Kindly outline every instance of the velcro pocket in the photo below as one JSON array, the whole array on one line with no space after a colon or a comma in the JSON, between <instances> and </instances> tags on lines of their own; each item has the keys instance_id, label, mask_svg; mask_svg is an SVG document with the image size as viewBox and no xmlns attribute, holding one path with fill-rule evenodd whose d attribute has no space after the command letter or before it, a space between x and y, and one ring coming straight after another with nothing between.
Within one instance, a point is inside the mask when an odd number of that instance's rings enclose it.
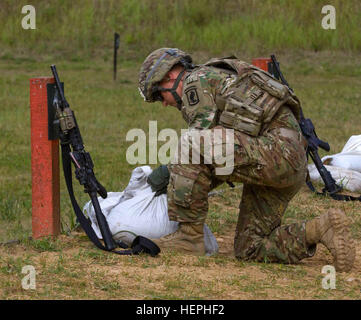
<instances>
[{"instance_id":1,"label":"velcro pocket","mask_svg":"<svg viewBox=\"0 0 361 320\"><path fill-rule=\"evenodd\" d=\"M232 129L238 130L252 136L258 136L259 133L261 128L261 123L258 121L247 118L235 113L225 111L221 114L220 118L219 123L225 127L230 128L234 128Z\"/></svg>"},{"instance_id":2,"label":"velcro pocket","mask_svg":"<svg viewBox=\"0 0 361 320\"><path fill-rule=\"evenodd\" d=\"M174 192L174 197L173 199L176 204L185 208L189 208L192 200L192 193L195 181L195 180L176 174L172 175L173 184Z\"/></svg>"},{"instance_id":3,"label":"velcro pocket","mask_svg":"<svg viewBox=\"0 0 361 320\"><path fill-rule=\"evenodd\" d=\"M262 122L263 109L252 102L255 99L251 99L244 101L239 97L235 94L231 94L226 100L225 109L220 116L219 123L226 127L233 128L240 131L253 136L257 136L259 133L261 128Z\"/></svg>"},{"instance_id":4,"label":"velcro pocket","mask_svg":"<svg viewBox=\"0 0 361 320\"><path fill-rule=\"evenodd\" d=\"M262 89L266 91L273 96L278 98L282 100L283 99L284 99L289 92L286 86L273 79L272 77L265 74L260 71L255 71L251 74L251 78L254 83Z\"/></svg>"}]
</instances>

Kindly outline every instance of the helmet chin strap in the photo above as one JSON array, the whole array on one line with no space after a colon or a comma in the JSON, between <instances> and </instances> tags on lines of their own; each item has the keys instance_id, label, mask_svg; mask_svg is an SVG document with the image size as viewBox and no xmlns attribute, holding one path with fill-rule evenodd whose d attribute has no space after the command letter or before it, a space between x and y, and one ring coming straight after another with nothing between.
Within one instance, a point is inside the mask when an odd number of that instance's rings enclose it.
<instances>
[{"instance_id":1,"label":"helmet chin strap","mask_svg":"<svg viewBox=\"0 0 361 320\"><path fill-rule=\"evenodd\" d=\"M166 88L158 87L158 90L161 91L166 91L171 93L175 100L177 104L177 107L180 111L183 103L181 97L177 94L176 90L186 70L185 69L181 71L177 77L175 82L172 88Z\"/></svg>"}]
</instances>

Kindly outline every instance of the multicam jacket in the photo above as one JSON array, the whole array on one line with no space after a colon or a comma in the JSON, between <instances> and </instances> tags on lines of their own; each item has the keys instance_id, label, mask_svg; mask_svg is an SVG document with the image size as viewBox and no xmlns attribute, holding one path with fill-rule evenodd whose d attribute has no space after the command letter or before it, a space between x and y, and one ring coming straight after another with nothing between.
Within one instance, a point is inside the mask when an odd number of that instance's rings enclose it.
<instances>
[{"instance_id":1,"label":"multicam jacket","mask_svg":"<svg viewBox=\"0 0 361 320\"><path fill-rule=\"evenodd\" d=\"M187 74L183 82L183 92L182 99L183 103L182 114L190 128L203 129L211 129L217 125L221 125L227 128L232 128L253 136L259 136L282 105L286 104L291 108L297 120L299 118L300 104L297 98L288 88L277 81L268 73L236 58L232 57L221 59L213 59L202 65L198 66Z\"/></svg>"}]
</instances>

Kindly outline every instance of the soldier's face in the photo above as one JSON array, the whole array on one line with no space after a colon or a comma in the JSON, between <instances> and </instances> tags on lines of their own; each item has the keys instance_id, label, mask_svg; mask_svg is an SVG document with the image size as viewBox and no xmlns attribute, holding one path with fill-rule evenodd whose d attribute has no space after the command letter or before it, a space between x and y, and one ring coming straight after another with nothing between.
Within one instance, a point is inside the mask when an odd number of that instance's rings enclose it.
<instances>
[{"instance_id":1,"label":"soldier's face","mask_svg":"<svg viewBox=\"0 0 361 320\"><path fill-rule=\"evenodd\" d=\"M169 105L176 106L176 103L174 98L170 91L162 91L160 92L163 99L162 101L162 105L166 107L167 106ZM172 88L172 85L161 85L161 87L166 88ZM170 82L169 80L168 83Z\"/></svg>"},{"instance_id":2,"label":"soldier's face","mask_svg":"<svg viewBox=\"0 0 361 320\"><path fill-rule=\"evenodd\" d=\"M179 73L180 72L174 73L176 72L170 72L165 78L164 80L160 82L159 86L166 89L171 89L173 86L176 80ZM177 104L171 92L167 91L160 91L160 93L163 99L162 104L165 107L169 105L176 107L177 107ZM182 97L182 85L183 81L181 80L176 90L177 94L181 97Z\"/></svg>"}]
</instances>

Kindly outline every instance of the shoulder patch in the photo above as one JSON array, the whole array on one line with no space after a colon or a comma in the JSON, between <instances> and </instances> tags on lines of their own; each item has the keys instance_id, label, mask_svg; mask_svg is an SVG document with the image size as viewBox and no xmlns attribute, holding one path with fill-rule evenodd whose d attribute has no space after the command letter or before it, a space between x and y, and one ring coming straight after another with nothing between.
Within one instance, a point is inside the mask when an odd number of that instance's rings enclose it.
<instances>
[{"instance_id":1,"label":"shoulder patch","mask_svg":"<svg viewBox=\"0 0 361 320\"><path fill-rule=\"evenodd\" d=\"M193 106L199 103L199 98L198 94L197 89L196 87L191 87L187 89L186 89L185 93L188 101L189 106Z\"/></svg>"}]
</instances>

